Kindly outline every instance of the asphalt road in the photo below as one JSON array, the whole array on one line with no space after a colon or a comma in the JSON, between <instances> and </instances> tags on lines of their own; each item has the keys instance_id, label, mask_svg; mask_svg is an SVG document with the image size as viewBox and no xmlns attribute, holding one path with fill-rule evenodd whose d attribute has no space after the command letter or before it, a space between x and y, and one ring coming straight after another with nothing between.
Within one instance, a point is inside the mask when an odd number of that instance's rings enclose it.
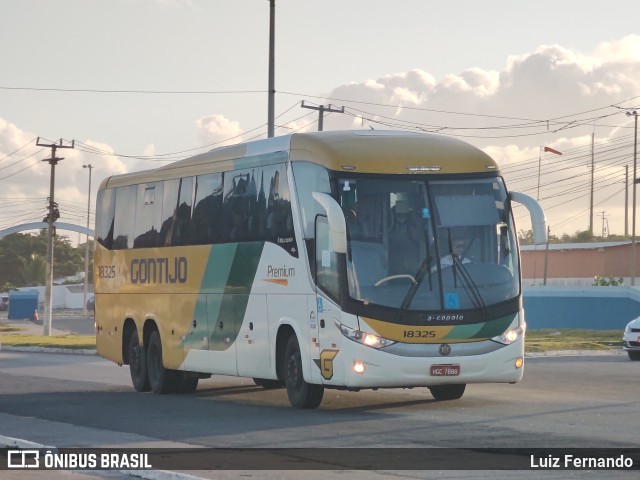
<instances>
[{"instance_id":1,"label":"asphalt road","mask_svg":"<svg viewBox=\"0 0 640 480\"><path fill-rule=\"evenodd\" d=\"M434 402L426 389L351 392L327 391L319 410L299 411L290 407L284 390L264 390L254 385L251 380L217 376L201 382L195 395L160 395L133 393L126 367L120 368L96 356L31 353L0 351L0 435L58 447L216 447L220 448L269 447L366 447L389 448L401 447L502 448L638 447L637 420L640 416L637 384L640 362L632 362L622 355L609 356L538 358L526 360L524 381L517 385L469 385L463 399L450 402ZM462 478L510 478L510 472L408 471L390 473L356 471L336 473L319 471L316 478ZM521 472L520 478L638 478L638 472L546 472ZM300 472L265 472L249 470L241 475L253 478L299 478ZM236 478L237 472L201 472L195 472L201 478Z\"/></svg>"}]
</instances>

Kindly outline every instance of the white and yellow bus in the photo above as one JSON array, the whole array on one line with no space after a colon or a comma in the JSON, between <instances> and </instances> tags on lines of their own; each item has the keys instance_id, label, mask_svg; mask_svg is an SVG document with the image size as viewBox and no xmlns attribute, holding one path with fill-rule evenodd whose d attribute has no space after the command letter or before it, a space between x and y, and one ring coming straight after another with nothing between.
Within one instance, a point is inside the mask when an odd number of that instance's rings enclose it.
<instances>
[{"instance_id":1,"label":"white and yellow bus","mask_svg":"<svg viewBox=\"0 0 640 480\"><path fill-rule=\"evenodd\" d=\"M97 348L100 355L116 363L129 366L135 390L162 393L195 391L199 379L215 374L249 377L264 388L285 387L292 406L313 409L320 404L325 388L352 390L401 387L428 387L435 400L460 399L468 383L517 383L523 375L525 327L518 246L511 202L524 203L531 215L535 239L540 243L546 239L545 216L536 202L526 195L507 191L495 161L478 149L451 137L403 132L349 131L300 133L221 148L150 171L114 176L103 181L98 192L94 262Z\"/></svg>"}]
</instances>

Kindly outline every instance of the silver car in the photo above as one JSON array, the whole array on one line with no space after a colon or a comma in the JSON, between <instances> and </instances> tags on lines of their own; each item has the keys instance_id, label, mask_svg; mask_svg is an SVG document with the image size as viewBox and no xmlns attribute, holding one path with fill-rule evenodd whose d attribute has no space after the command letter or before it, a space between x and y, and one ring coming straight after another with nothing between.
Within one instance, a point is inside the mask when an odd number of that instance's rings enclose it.
<instances>
[{"instance_id":1,"label":"silver car","mask_svg":"<svg viewBox=\"0 0 640 480\"><path fill-rule=\"evenodd\" d=\"M627 324L623 336L623 349L627 351L630 360L640 360L640 316Z\"/></svg>"}]
</instances>

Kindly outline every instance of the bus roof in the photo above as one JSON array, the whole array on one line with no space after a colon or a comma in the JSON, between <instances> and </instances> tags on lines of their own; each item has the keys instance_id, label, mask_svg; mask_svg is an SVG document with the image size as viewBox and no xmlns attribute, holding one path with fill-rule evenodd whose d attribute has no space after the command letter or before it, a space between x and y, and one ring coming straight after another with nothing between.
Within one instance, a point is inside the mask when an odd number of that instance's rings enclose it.
<instances>
[{"instance_id":1,"label":"bus roof","mask_svg":"<svg viewBox=\"0 0 640 480\"><path fill-rule=\"evenodd\" d=\"M391 174L430 173L435 174L497 172L498 167L494 160L478 148L455 138L443 135L397 131L354 130L298 133L222 147L151 170L115 176L105 180L101 187L150 182L187 175L197 175L211 172L253 167L257 157L296 161L308 161L323 165L332 170L362 173L384 173Z\"/></svg>"},{"instance_id":2,"label":"bus roof","mask_svg":"<svg viewBox=\"0 0 640 480\"><path fill-rule=\"evenodd\" d=\"M346 170L364 173L389 173L396 174L419 173L475 173L499 170L495 161L479 149L455 138L442 135L397 131L355 130L357 131L334 131L292 135L290 150L290 157L292 161L306 160L321 164L332 170Z\"/></svg>"}]
</instances>

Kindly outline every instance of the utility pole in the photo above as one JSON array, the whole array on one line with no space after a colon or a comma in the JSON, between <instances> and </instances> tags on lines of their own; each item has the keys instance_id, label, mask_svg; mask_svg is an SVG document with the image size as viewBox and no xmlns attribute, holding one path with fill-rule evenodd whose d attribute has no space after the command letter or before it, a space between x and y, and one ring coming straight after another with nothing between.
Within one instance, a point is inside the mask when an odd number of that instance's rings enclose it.
<instances>
[{"instance_id":1,"label":"utility pole","mask_svg":"<svg viewBox=\"0 0 640 480\"><path fill-rule=\"evenodd\" d=\"M55 167L59 161L65 158L56 157L56 150L63 148L74 148L75 141L72 141L71 145L63 145L63 141L61 138L58 143L49 144L40 142L40 137L38 137L36 145L44 147L51 148L51 158L42 160L49 163L51 167L49 204L47 218L48 224L47 247L45 290L45 315L43 321L44 330L43 334L49 337L51 333L52 313L53 256L55 228L53 224L58 217L54 218L55 213L59 216L54 198L55 174Z\"/></svg>"},{"instance_id":2,"label":"utility pole","mask_svg":"<svg viewBox=\"0 0 640 480\"><path fill-rule=\"evenodd\" d=\"M268 137L270 138L274 136L275 113L275 61L274 57L275 43L275 0L269 0L270 6L270 18L269 41L269 52L268 91Z\"/></svg>"},{"instance_id":3,"label":"utility pole","mask_svg":"<svg viewBox=\"0 0 640 480\"><path fill-rule=\"evenodd\" d=\"M88 283L89 259L89 236L87 233L86 237L85 256L85 273L84 284L83 307L83 311L86 316L87 312L87 305ZM91 164L87 164L82 166L89 169L88 196L87 219L87 229L91 228L90 227L90 216L91 194L91 178L92 168L94 168Z\"/></svg>"},{"instance_id":4,"label":"utility pole","mask_svg":"<svg viewBox=\"0 0 640 480\"><path fill-rule=\"evenodd\" d=\"M590 216L589 231L592 237L594 233L594 180L595 161L594 150L594 133L592 133L591 140L591 172L590 195Z\"/></svg>"},{"instance_id":5,"label":"utility pole","mask_svg":"<svg viewBox=\"0 0 640 480\"><path fill-rule=\"evenodd\" d=\"M638 182L637 169L637 141L638 119L638 114L637 110L626 111L627 117L634 116L634 139L633 162L633 179L632 202L632 247L631 282L631 287L635 286L636 268L636 191Z\"/></svg>"},{"instance_id":6,"label":"utility pole","mask_svg":"<svg viewBox=\"0 0 640 480\"><path fill-rule=\"evenodd\" d=\"M330 104L326 106L322 105L317 106L305 105L304 100L303 100L300 107L314 110L318 110L319 114L318 125L318 131L323 131L323 122L324 112L335 113L344 113L344 106L339 109L335 108Z\"/></svg>"},{"instance_id":7,"label":"utility pole","mask_svg":"<svg viewBox=\"0 0 640 480\"><path fill-rule=\"evenodd\" d=\"M602 225L601 229L603 240L605 236L605 231L607 232L607 237L608 235L608 228L605 230L605 220L608 226L608 222L605 215L606 211L601 211L603 212L600 212L602 219Z\"/></svg>"},{"instance_id":8,"label":"utility pole","mask_svg":"<svg viewBox=\"0 0 640 480\"><path fill-rule=\"evenodd\" d=\"M550 231L550 227L548 227L547 234L547 239L545 251L544 262L544 269L543 286L547 286L547 281L548 261L549 243Z\"/></svg>"},{"instance_id":9,"label":"utility pole","mask_svg":"<svg viewBox=\"0 0 640 480\"><path fill-rule=\"evenodd\" d=\"M629 177L628 169L628 165L625 165L625 228L624 232L625 237L628 237L628 188L629 183L628 175Z\"/></svg>"}]
</instances>

